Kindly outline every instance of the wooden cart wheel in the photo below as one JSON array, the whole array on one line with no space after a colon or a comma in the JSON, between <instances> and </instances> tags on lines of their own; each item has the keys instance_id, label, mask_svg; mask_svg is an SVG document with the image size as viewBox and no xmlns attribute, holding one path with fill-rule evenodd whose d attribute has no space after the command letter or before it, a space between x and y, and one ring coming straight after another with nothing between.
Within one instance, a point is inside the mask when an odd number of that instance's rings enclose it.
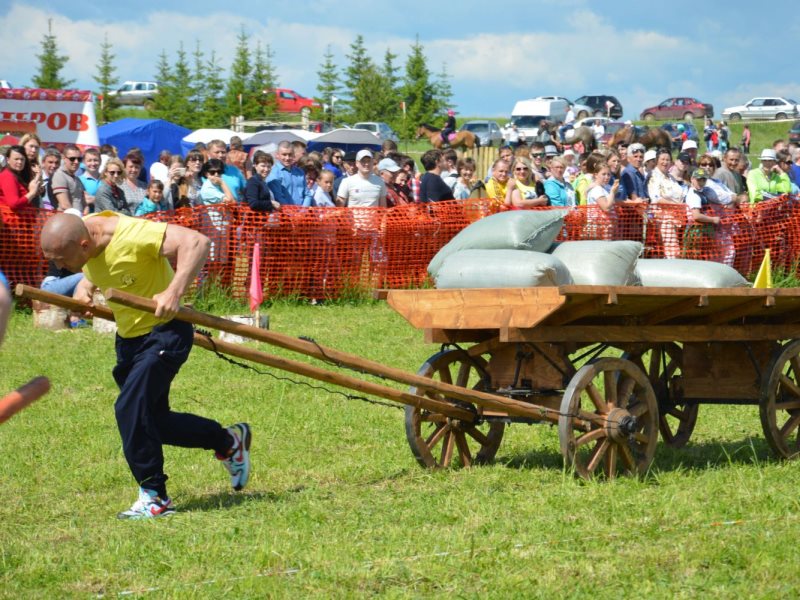
<instances>
[{"instance_id":1,"label":"wooden cart wheel","mask_svg":"<svg viewBox=\"0 0 800 600\"><path fill-rule=\"evenodd\" d=\"M773 452L780 458L796 458L800 452L800 379L800 341L792 341L781 348L773 358L762 382L759 410L764 435Z\"/></svg>"},{"instance_id":2,"label":"wooden cart wheel","mask_svg":"<svg viewBox=\"0 0 800 600\"><path fill-rule=\"evenodd\" d=\"M462 466L491 462L497 452L504 433L504 423L494 422L477 425L411 406L405 406L406 435L413 454L421 466L429 468L449 467L457 457ZM418 371L419 375L471 389L482 389L481 374L477 366L485 369L486 361L480 357L469 358L462 350L445 350L434 355L426 361ZM425 396L466 406L471 405L428 390ZM417 387L411 387L409 392L423 395Z\"/></svg>"},{"instance_id":3,"label":"wooden cart wheel","mask_svg":"<svg viewBox=\"0 0 800 600\"><path fill-rule=\"evenodd\" d=\"M608 478L615 478L618 473L640 475L645 473L653 459L658 436L658 411L654 391L645 373L630 360L603 357L591 361L578 370L571 380L563 396L558 425L561 450L567 465L571 466L580 477L591 478L601 471Z\"/></svg>"},{"instance_id":4,"label":"wooden cart wheel","mask_svg":"<svg viewBox=\"0 0 800 600\"><path fill-rule=\"evenodd\" d=\"M699 405L695 403L689 404L683 403L682 398L677 397L669 385L671 379L680 373L683 362L683 349L673 342L653 346L640 353L625 353L622 358L630 360L646 373L655 393L659 410L659 427L663 441L672 448L682 448L689 440L696 424Z\"/></svg>"}]
</instances>

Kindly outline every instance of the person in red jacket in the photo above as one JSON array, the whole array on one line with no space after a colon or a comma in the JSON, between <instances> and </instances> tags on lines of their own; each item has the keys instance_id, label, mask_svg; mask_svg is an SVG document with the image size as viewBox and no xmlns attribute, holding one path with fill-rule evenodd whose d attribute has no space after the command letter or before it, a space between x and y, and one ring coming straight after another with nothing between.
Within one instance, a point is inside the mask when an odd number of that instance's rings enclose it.
<instances>
[{"instance_id":1,"label":"person in red jacket","mask_svg":"<svg viewBox=\"0 0 800 600\"><path fill-rule=\"evenodd\" d=\"M8 148L5 154L6 160L6 168L0 172L0 205L4 205L15 211L25 206L33 204L42 192L42 183L41 174L38 170L27 186L23 183L23 178L26 171L27 158L23 146L16 145Z\"/></svg>"}]
</instances>

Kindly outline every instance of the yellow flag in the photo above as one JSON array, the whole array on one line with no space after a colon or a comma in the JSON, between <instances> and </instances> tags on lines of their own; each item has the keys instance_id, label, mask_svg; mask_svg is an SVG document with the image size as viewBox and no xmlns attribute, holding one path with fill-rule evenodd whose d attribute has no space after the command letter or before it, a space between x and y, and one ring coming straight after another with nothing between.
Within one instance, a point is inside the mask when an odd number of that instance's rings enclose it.
<instances>
[{"instance_id":1,"label":"yellow flag","mask_svg":"<svg viewBox=\"0 0 800 600\"><path fill-rule=\"evenodd\" d=\"M768 247L765 251L764 257L753 284L753 288L772 288L773 286L771 273L770 254L770 250Z\"/></svg>"}]
</instances>

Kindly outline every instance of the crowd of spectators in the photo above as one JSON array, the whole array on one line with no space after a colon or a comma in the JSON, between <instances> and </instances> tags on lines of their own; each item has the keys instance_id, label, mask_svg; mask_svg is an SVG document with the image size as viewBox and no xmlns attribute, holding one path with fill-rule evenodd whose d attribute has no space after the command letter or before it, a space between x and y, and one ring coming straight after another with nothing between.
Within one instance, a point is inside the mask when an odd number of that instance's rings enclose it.
<instances>
[{"instance_id":1,"label":"crowd of spectators","mask_svg":"<svg viewBox=\"0 0 800 600\"><path fill-rule=\"evenodd\" d=\"M687 140L676 154L671 148L647 148L637 143L600 149L579 158L573 150L542 140L502 147L483 178L473 158L461 158L453 149L429 150L420 156L421 174L414 159L399 152L395 143L387 140L379 152L366 149L348 153L336 147L310 153L302 142L280 142L272 153L257 151L250 156L238 137L199 144L183 157L164 150L148 169L140 149L132 148L121 158L111 146L82 151L75 145L44 148L36 135L25 135L17 145L0 149L0 204L15 212L27 206L86 215L92 212L112 211L133 216L203 205L221 237L230 225L212 209L220 203L245 203L254 211L272 213L286 206L315 207L389 208L409 204L489 197L496 210L515 210L549 206L567 208L594 206L608 217L597 219L598 237L605 238L614 234L616 205L644 206L649 214L658 215L661 228L676 227L669 215L681 204L692 223L716 228L719 240L731 235L724 217L740 208L778 195L800 191L800 148L781 139L760 153L758 166L751 166L746 154L727 143L730 135L709 130L709 150L699 156L696 142ZM72 275L52 269L47 275L51 284ZM677 256L681 248L668 242L663 249L666 256Z\"/></svg>"}]
</instances>

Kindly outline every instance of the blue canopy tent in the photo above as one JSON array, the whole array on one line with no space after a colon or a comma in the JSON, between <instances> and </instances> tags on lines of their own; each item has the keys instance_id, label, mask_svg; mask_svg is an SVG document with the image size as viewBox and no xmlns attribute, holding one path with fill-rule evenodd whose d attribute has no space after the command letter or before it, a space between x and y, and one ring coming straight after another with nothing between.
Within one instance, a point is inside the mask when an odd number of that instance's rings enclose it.
<instances>
[{"instance_id":1,"label":"blue canopy tent","mask_svg":"<svg viewBox=\"0 0 800 600\"><path fill-rule=\"evenodd\" d=\"M163 150L168 150L174 154L181 154L181 140L191 132L191 130L161 119L148 119L126 118L98 127L99 144L110 144L116 147L121 158L132 148L137 147L141 149L145 158L145 169L158 160L159 153Z\"/></svg>"}]
</instances>

